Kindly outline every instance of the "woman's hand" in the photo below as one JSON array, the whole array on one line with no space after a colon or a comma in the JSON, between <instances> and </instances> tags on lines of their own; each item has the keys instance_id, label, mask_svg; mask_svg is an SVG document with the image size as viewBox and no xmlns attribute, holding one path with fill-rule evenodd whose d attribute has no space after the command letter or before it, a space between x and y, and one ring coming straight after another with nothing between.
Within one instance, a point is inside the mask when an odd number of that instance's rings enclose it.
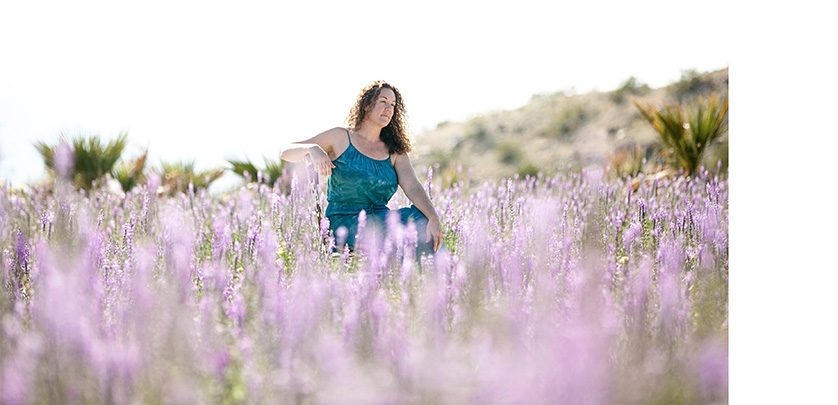
<instances>
[{"instance_id":1,"label":"woman's hand","mask_svg":"<svg viewBox=\"0 0 838 405\"><path fill-rule=\"evenodd\" d=\"M327 177L331 175L331 169L335 167L331 161L327 153L319 146L316 145L310 148L309 157L314 168L316 172L320 175Z\"/></svg>"},{"instance_id":2,"label":"woman's hand","mask_svg":"<svg viewBox=\"0 0 838 405\"><path fill-rule=\"evenodd\" d=\"M426 243L433 241L433 247L434 253L438 251L442 244L443 238L443 233L439 218L435 216L435 218L429 220L426 229Z\"/></svg>"}]
</instances>

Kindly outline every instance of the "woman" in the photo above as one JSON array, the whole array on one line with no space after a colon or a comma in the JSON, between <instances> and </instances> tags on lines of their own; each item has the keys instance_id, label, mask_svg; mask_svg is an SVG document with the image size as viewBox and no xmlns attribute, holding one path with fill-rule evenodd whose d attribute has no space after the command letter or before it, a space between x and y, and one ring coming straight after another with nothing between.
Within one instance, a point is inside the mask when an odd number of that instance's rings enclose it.
<instances>
[{"instance_id":1,"label":"woman","mask_svg":"<svg viewBox=\"0 0 838 405\"><path fill-rule=\"evenodd\" d=\"M362 89L348 117L348 128L335 127L302 142L296 142L282 152L281 159L292 162L309 159L319 175L328 176L327 206L326 215L329 219L331 231L336 235L339 243L344 242L354 248L360 212L365 211L368 225L384 228L386 216L391 211L385 206L400 186L413 205L397 211L403 224L411 220L415 222L418 235L417 253L437 252L442 244L442 229L439 217L413 169L408 154L413 148L406 132L406 113L401 95L395 87L383 81L377 81ZM346 228L345 241L341 241L342 233L340 228Z\"/></svg>"}]
</instances>

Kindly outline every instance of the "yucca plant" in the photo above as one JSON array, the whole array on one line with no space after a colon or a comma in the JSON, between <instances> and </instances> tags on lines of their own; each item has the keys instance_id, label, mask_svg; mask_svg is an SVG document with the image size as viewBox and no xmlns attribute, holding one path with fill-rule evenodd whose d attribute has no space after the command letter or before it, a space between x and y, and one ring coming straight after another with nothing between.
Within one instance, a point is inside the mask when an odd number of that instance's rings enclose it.
<instances>
[{"instance_id":1,"label":"yucca plant","mask_svg":"<svg viewBox=\"0 0 838 405\"><path fill-rule=\"evenodd\" d=\"M113 178L117 180L121 186L122 190L126 192L131 190L137 185L143 183L146 179L144 171L148 150L146 150L143 154L134 160L128 163L120 162L115 166L112 172Z\"/></svg>"},{"instance_id":2,"label":"yucca plant","mask_svg":"<svg viewBox=\"0 0 838 405\"><path fill-rule=\"evenodd\" d=\"M264 157L264 162L265 166L261 168L256 167L249 159L243 161L228 159L228 163L232 166L230 170L234 173L252 182L258 180L260 171L262 176L262 181L272 185L282 177L282 173L284 166L284 161L278 159L278 161Z\"/></svg>"},{"instance_id":3,"label":"yucca plant","mask_svg":"<svg viewBox=\"0 0 838 405\"><path fill-rule=\"evenodd\" d=\"M196 172L194 168L194 161L186 162L180 161L173 163L162 162L158 170L163 180L163 185L167 190L169 194L174 194L187 191L191 182L195 190L208 188L210 184L224 175L224 169L217 168Z\"/></svg>"},{"instance_id":4,"label":"yucca plant","mask_svg":"<svg viewBox=\"0 0 838 405\"><path fill-rule=\"evenodd\" d=\"M669 152L675 166L685 170L685 174L690 175L694 174L700 165L702 157L708 146L727 132L728 98L721 102L714 94L707 98L699 97L696 102L683 107L678 103L666 104L661 107L645 105L634 98L632 101L641 113L650 123L658 134L662 142Z\"/></svg>"},{"instance_id":5,"label":"yucca plant","mask_svg":"<svg viewBox=\"0 0 838 405\"><path fill-rule=\"evenodd\" d=\"M96 181L103 178L112 171L116 163L120 158L127 142L127 133L122 133L105 145L98 135L91 135L87 136L79 134L75 135L69 143L65 134L61 132L59 144L51 145L40 141L35 143L35 147L41 155L45 165L52 174L56 175L56 153L63 142L69 146L73 160L72 164L69 168L67 175L72 181L75 187L87 190L91 189Z\"/></svg>"}]
</instances>

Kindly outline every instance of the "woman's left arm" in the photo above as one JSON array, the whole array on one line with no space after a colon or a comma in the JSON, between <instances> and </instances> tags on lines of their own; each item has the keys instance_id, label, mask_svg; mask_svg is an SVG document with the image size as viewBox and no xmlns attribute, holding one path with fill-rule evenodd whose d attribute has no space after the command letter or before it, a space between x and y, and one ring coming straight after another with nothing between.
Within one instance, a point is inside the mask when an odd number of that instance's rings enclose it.
<instances>
[{"instance_id":1,"label":"woman's left arm","mask_svg":"<svg viewBox=\"0 0 838 405\"><path fill-rule=\"evenodd\" d=\"M399 184L407 197L428 219L428 223L426 233L426 242L433 240L434 252L438 251L442 244L443 234L440 219L426 191L419 181L414 170L407 154L398 154L395 158L394 165L397 175Z\"/></svg>"}]
</instances>

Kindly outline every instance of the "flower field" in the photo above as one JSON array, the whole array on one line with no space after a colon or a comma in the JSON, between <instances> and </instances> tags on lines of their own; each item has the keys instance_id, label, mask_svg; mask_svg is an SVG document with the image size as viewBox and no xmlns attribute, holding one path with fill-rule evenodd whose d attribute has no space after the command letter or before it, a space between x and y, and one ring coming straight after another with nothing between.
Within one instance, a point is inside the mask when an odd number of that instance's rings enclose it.
<instances>
[{"instance_id":1,"label":"flower field","mask_svg":"<svg viewBox=\"0 0 838 405\"><path fill-rule=\"evenodd\" d=\"M584 170L559 175L444 187L439 179L426 183L446 232L445 249L432 257L414 258L415 238L395 220L381 250L331 253L334 239L317 210L325 206L325 194L304 178L272 188L256 182L217 197L203 191L157 196L158 178L124 195L98 190L79 192L60 179L49 190L37 187L25 193L0 187L0 343L0 403L589 403L726 403L728 395L728 182L707 170L688 178L612 180L600 170ZM390 203L392 208L409 204L400 192Z\"/></svg>"}]
</instances>

